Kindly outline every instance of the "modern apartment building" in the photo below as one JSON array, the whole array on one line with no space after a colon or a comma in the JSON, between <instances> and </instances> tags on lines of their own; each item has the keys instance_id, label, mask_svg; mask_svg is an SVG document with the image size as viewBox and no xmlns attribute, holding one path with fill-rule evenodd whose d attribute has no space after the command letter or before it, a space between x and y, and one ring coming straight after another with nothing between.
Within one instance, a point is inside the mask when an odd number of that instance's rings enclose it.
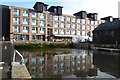
<instances>
[{"instance_id":1,"label":"modern apartment building","mask_svg":"<svg viewBox=\"0 0 120 80\"><path fill-rule=\"evenodd\" d=\"M52 41L63 40L67 40L69 41L75 36L83 38L90 38L92 41L92 35L93 37L92 31L103 21L101 20L97 20L97 14L95 13L91 13L87 14L87 13L84 14L85 11L81 11L77 13L74 14L74 16L65 14L62 14L62 8L64 7L58 6L51 6L48 10L47 7L48 5L41 2L36 2L35 6L34 4L34 9L25 8L13 6L9 6L10 12L10 40L16 39L14 40L19 41L32 41L36 40L43 41ZM92 19L89 17L94 17L95 14L96 19ZM80 17L83 15L85 15L85 17Z\"/></svg>"}]
</instances>

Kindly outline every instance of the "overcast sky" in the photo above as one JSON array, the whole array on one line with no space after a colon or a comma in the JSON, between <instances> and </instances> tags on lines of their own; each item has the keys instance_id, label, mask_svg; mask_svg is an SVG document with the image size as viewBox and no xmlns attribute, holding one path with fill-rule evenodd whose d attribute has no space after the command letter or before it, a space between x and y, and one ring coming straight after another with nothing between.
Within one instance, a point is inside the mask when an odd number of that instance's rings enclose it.
<instances>
[{"instance_id":1,"label":"overcast sky","mask_svg":"<svg viewBox=\"0 0 120 80\"><path fill-rule=\"evenodd\" d=\"M12 5L22 7L32 8L36 1L44 2L45 3L49 5L48 7L53 6L51 5L59 6L57 5L62 6L63 6L63 14L66 14L73 15L73 14L82 10L87 11L87 13L98 13L98 17L100 18L108 16L118 17L118 4L119 0L19 0L21 1L13 0L2 0L0 3L2 4L11 6Z\"/></svg>"}]
</instances>

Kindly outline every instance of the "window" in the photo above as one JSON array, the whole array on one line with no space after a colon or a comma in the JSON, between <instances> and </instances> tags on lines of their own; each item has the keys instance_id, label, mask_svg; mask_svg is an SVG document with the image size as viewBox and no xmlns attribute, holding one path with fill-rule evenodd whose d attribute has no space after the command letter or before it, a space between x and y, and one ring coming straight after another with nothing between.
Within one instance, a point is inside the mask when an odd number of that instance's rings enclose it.
<instances>
[{"instance_id":1,"label":"window","mask_svg":"<svg viewBox=\"0 0 120 80\"><path fill-rule=\"evenodd\" d=\"M72 24L72 28L76 29L74 28L76 28L76 24Z\"/></svg>"},{"instance_id":2,"label":"window","mask_svg":"<svg viewBox=\"0 0 120 80\"><path fill-rule=\"evenodd\" d=\"M41 34L45 34L45 28L40 28L40 32Z\"/></svg>"},{"instance_id":3,"label":"window","mask_svg":"<svg viewBox=\"0 0 120 80\"><path fill-rule=\"evenodd\" d=\"M72 18L72 22L76 22L76 18Z\"/></svg>"},{"instance_id":4,"label":"window","mask_svg":"<svg viewBox=\"0 0 120 80\"><path fill-rule=\"evenodd\" d=\"M25 18L23 18L23 24L25 24L29 25L29 19Z\"/></svg>"},{"instance_id":5,"label":"window","mask_svg":"<svg viewBox=\"0 0 120 80\"><path fill-rule=\"evenodd\" d=\"M87 26L87 30L90 30L90 26Z\"/></svg>"},{"instance_id":6,"label":"window","mask_svg":"<svg viewBox=\"0 0 120 80\"><path fill-rule=\"evenodd\" d=\"M33 18L37 18L38 16L39 15L35 12L32 12L32 16Z\"/></svg>"},{"instance_id":7,"label":"window","mask_svg":"<svg viewBox=\"0 0 120 80\"><path fill-rule=\"evenodd\" d=\"M94 23L94 21L91 21L92 26Z\"/></svg>"},{"instance_id":8,"label":"window","mask_svg":"<svg viewBox=\"0 0 120 80\"><path fill-rule=\"evenodd\" d=\"M54 20L57 20L58 22L59 18L58 16L54 16Z\"/></svg>"},{"instance_id":9,"label":"window","mask_svg":"<svg viewBox=\"0 0 120 80\"><path fill-rule=\"evenodd\" d=\"M36 64L37 62L36 58L32 58L32 64Z\"/></svg>"},{"instance_id":10,"label":"window","mask_svg":"<svg viewBox=\"0 0 120 80\"><path fill-rule=\"evenodd\" d=\"M52 20L53 18L52 14L48 14L48 20Z\"/></svg>"},{"instance_id":11,"label":"window","mask_svg":"<svg viewBox=\"0 0 120 80\"><path fill-rule=\"evenodd\" d=\"M44 13L40 13L40 18L45 19L46 19L46 14Z\"/></svg>"},{"instance_id":12,"label":"window","mask_svg":"<svg viewBox=\"0 0 120 80\"><path fill-rule=\"evenodd\" d=\"M47 11L47 6L43 6L43 10L44 12Z\"/></svg>"},{"instance_id":13,"label":"window","mask_svg":"<svg viewBox=\"0 0 120 80\"><path fill-rule=\"evenodd\" d=\"M84 31L82 31L82 35L85 36L86 34L86 32Z\"/></svg>"},{"instance_id":14,"label":"window","mask_svg":"<svg viewBox=\"0 0 120 80\"><path fill-rule=\"evenodd\" d=\"M72 30L67 30L67 33L65 33L70 35L71 31Z\"/></svg>"},{"instance_id":15,"label":"window","mask_svg":"<svg viewBox=\"0 0 120 80\"><path fill-rule=\"evenodd\" d=\"M94 26L91 26L91 30L94 30Z\"/></svg>"},{"instance_id":16,"label":"window","mask_svg":"<svg viewBox=\"0 0 120 80\"><path fill-rule=\"evenodd\" d=\"M81 31L79 29L77 32L77 35L81 35Z\"/></svg>"},{"instance_id":17,"label":"window","mask_svg":"<svg viewBox=\"0 0 120 80\"><path fill-rule=\"evenodd\" d=\"M46 21L44 20L40 20L40 26L46 26Z\"/></svg>"},{"instance_id":18,"label":"window","mask_svg":"<svg viewBox=\"0 0 120 80\"><path fill-rule=\"evenodd\" d=\"M53 26L53 22L52 21L48 21L48 26L52 27Z\"/></svg>"},{"instance_id":19,"label":"window","mask_svg":"<svg viewBox=\"0 0 120 80\"><path fill-rule=\"evenodd\" d=\"M85 30L86 28L86 26L84 25L82 25L82 29Z\"/></svg>"},{"instance_id":20,"label":"window","mask_svg":"<svg viewBox=\"0 0 120 80\"><path fill-rule=\"evenodd\" d=\"M71 26L71 24L67 24L67 28L70 28Z\"/></svg>"},{"instance_id":21,"label":"window","mask_svg":"<svg viewBox=\"0 0 120 80\"><path fill-rule=\"evenodd\" d=\"M19 33L20 31L20 26L13 26L13 32L15 32Z\"/></svg>"},{"instance_id":22,"label":"window","mask_svg":"<svg viewBox=\"0 0 120 80\"><path fill-rule=\"evenodd\" d=\"M77 23L80 23L80 19L77 19Z\"/></svg>"},{"instance_id":23,"label":"window","mask_svg":"<svg viewBox=\"0 0 120 80\"><path fill-rule=\"evenodd\" d=\"M59 34L59 30L57 29L55 29L55 34Z\"/></svg>"},{"instance_id":24,"label":"window","mask_svg":"<svg viewBox=\"0 0 120 80\"><path fill-rule=\"evenodd\" d=\"M16 9L14 8L13 12L14 16L20 16L20 9Z\"/></svg>"},{"instance_id":25,"label":"window","mask_svg":"<svg viewBox=\"0 0 120 80\"><path fill-rule=\"evenodd\" d=\"M45 59L43 58L38 59L40 60L40 64L45 64Z\"/></svg>"},{"instance_id":26,"label":"window","mask_svg":"<svg viewBox=\"0 0 120 80\"><path fill-rule=\"evenodd\" d=\"M20 24L20 18L13 18L13 23L16 24Z\"/></svg>"},{"instance_id":27,"label":"window","mask_svg":"<svg viewBox=\"0 0 120 80\"><path fill-rule=\"evenodd\" d=\"M23 32L28 33L29 33L29 27L25 26L23 26Z\"/></svg>"},{"instance_id":28,"label":"window","mask_svg":"<svg viewBox=\"0 0 120 80\"><path fill-rule=\"evenodd\" d=\"M57 22L55 22L54 25L54 27L59 27L59 23Z\"/></svg>"},{"instance_id":29,"label":"window","mask_svg":"<svg viewBox=\"0 0 120 80\"><path fill-rule=\"evenodd\" d=\"M95 21L95 25L98 25L98 21Z\"/></svg>"},{"instance_id":30,"label":"window","mask_svg":"<svg viewBox=\"0 0 120 80\"><path fill-rule=\"evenodd\" d=\"M88 24L90 24L90 20L88 18L87 23Z\"/></svg>"},{"instance_id":31,"label":"window","mask_svg":"<svg viewBox=\"0 0 120 80\"><path fill-rule=\"evenodd\" d=\"M32 33L37 33L38 31L38 29L36 28L32 28Z\"/></svg>"},{"instance_id":32,"label":"window","mask_svg":"<svg viewBox=\"0 0 120 80\"><path fill-rule=\"evenodd\" d=\"M61 34L65 34L65 30L62 29L61 32Z\"/></svg>"},{"instance_id":33,"label":"window","mask_svg":"<svg viewBox=\"0 0 120 80\"><path fill-rule=\"evenodd\" d=\"M63 23L61 23L61 27L64 28L65 26L65 24Z\"/></svg>"},{"instance_id":34,"label":"window","mask_svg":"<svg viewBox=\"0 0 120 80\"><path fill-rule=\"evenodd\" d=\"M45 69L45 67L44 66L40 66L40 71L44 71Z\"/></svg>"},{"instance_id":35,"label":"window","mask_svg":"<svg viewBox=\"0 0 120 80\"><path fill-rule=\"evenodd\" d=\"M65 21L65 17L63 16L61 16L61 21Z\"/></svg>"},{"instance_id":36,"label":"window","mask_svg":"<svg viewBox=\"0 0 120 80\"><path fill-rule=\"evenodd\" d=\"M80 29L81 27L80 23L79 25L78 23L77 28Z\"/></svg>"},{"instance_id":37,"label":"window","mask_svg":"<svg viewBox=\"0 0 120 80\"><path fill-rule=\"evenodd\" d=\"M28 18L29 14L29 11L27 10L23 10L23 16L27 16Z\"/></svg>"},{"instance_id":38,"label":"window","mask_svg":"<svg viewBox=\"0 0 120 80\"><path fill-rule=\"evenodd\" d=\"M70 22L71 20L71 18L69 17L67 17L67 21Z\"/></svg>"},{"instance_id":39,"label":"window","mask_svg":"<svg viewBox=\"0 0 120 80\"><path fill-rule=\"evenodd\" d=\"M34 19L33 18L32 23L33 26L37 26L38 25L38 21Z\"/></svg>"},{"instance_id":40,"label":"window","mask_svg":"<svg viewBox=\"0 0 120 80\"><path fill-rule=\"evenodd\" d=\"M71 33L72 35L76 35L76 30L71 30L72 32Z\"/></svg>"},{"instance_id":41,"label":"window","mask_svg":"<svg viewBox=\"0 0 120 80\"><path fill-rule=\"evenodd\" d=\"M82 24L86 24L86 20L84 19L82 19L81 22Z\"/></svg>"}]
</instances>

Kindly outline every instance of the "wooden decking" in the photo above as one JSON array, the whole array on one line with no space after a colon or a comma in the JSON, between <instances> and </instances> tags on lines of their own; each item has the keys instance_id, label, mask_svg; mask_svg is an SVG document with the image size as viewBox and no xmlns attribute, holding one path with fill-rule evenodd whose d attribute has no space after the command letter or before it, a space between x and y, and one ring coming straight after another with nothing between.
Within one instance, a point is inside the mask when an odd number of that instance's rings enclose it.
<instances>
[{"instance_id":1,"label":"wooden decking","mask_svg":"<svg viewBox=\"0 0 120 80\"><path fill-rule=\"evenodd\" d=\"M96 47L91 47L92 49L99 50L109 51L114 52L120 52L120 49L108 48Z\"/></svg>"}]
</instances>

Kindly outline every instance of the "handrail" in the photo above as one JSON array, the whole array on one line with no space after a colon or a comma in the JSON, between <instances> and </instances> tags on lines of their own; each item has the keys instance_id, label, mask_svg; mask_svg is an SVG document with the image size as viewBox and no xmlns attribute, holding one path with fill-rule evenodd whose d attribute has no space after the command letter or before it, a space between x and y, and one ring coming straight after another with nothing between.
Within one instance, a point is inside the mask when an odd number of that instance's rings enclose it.
<instances>
[{"instance_id":1,"label":"handrail","mask_svg":"<svg viewBox=\"0 0 120 80\"><path fill-rule=\"evenodd\" d=\"M16 54L16 53L21 57L21 61L23 65L24 63L24 59L22 55L16 50L14 50L13 61L14 64L15 60L16 56L15 58Z\"/></svg>"}]
</instances>

